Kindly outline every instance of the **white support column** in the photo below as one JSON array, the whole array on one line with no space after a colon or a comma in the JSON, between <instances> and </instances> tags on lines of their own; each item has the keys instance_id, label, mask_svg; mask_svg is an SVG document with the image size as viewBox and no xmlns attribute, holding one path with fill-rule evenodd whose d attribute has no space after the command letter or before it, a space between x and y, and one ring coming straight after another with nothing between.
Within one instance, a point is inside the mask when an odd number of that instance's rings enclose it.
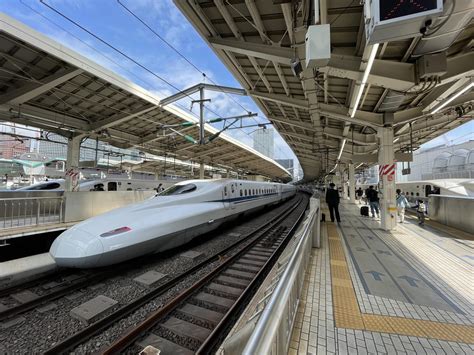
<instances>
[{"instance_id":1,"label":"white support column","mask_svg":"<svg viewBox=\"0 0 474 355\"><path fill-rule=\"evenodd\" d=\"M200 165L200 177L198 178L203 179L204 179L205 173L204 167L204 163L201 162Z\"/></svg>"},{"instance_id":2,"label":"white support column","mask_svg":"<svg viewBox=\"0 0 474 355\"><path fill-rule=\"evenodd\" d=\"M349 164L349 191L350 201L351 203L355 203L355 173L354 164Z\"/></svg>"},{"instance_id":3,"label":"white support column","mask_svg":"<svg viewBox=\"0 0 474 355\"><path fill-rule=\"evenodd\" d=\"M396 194L395 175L381 175L380 180L381 191L380 200L381 226L383 230L391 230L395 228L397 223ZM378 161L380 166L389 164L395 164L394 158L393 135L394 135L392 127L382 127L378 129L379 146Z\"/></svg>"},{"instance_id":4,"label":"white support column","mask_svg":"<svg viewBox=\"0 0 474 355\"><path fill-rule=\"evenodd\" d=\"M65 191L73 191L76 187L78 181L79 175L79 167L80 149L80 145L83 135L79 135L72 138L68 140L67 151L66 173L65 180Z\"/></svg>"}]
</instances>

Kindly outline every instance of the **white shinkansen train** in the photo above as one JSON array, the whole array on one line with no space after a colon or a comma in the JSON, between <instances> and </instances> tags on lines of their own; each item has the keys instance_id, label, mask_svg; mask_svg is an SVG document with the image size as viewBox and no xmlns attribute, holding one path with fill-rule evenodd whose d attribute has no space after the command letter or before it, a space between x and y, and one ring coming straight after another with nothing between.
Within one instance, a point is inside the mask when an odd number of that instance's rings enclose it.
<instances>
[{"instance_id":1,"label":"white shinkansen train","mask_svg":"<svg viewBox=\"0 0 474 355\"><path fill-rule=\"evenodd\" d=\"M409 199L414 200L418 198L426 199L431 194L464 197L474 197L474 179L440 179L438 180L428 180L420 181L402 182L396 184L397 189L400 189Z\"/></svg>"},{"instance_id":2,"label":"white shinkansen train","mask_svg":"<svg viewBox=\"0 0 474 355\"><path fill-rule=\"evenodd\" d=\"M407 197L412 202L418 199L426 200L429 195L442 195L464 197L474 197L474 179L441 179L437 180L425 180L421 181L399 182L396 183L396 188L401 190ZM371 184L364 184L362 185L357 185L357 190L360 186L365 191ZM375 188L377 185L372 184Z\"/></svg>"},{"instance_id":3,"label":"white shinkansen train","mask_svg":"<svg viewBox=\"0 0 474 355\"><path fill-rule=\"evenodd\" d=\"M115 178L104 178L106 179L84 180L79 181L79 185L77 191L93 191L96 185L101 185L103 191L124 191L147 190L153 190L157 188L160 183L164 189L171 186L180 180L147 180L137 179ZM49 180L11 191L64 191L65 185L65 179L51 179Z\"/></svg>"},{"instance_id":4,"label":"white shinkansen train","mask_svg":"<svg viewBox=\"0 0 474 355\"><path fill-rule=\"evenodd\" d=\"M225 222L254 211L290 198L296 194L296 188L292 185L225 179L217 180L191 180L180 182L151 198L142 202L117 209L81 222L61 234L51 246L50 253L58 266L84 268L107 266L140 256L175 248L188 242L197 236L215 229Z\"/></svg>"}]
</instances>

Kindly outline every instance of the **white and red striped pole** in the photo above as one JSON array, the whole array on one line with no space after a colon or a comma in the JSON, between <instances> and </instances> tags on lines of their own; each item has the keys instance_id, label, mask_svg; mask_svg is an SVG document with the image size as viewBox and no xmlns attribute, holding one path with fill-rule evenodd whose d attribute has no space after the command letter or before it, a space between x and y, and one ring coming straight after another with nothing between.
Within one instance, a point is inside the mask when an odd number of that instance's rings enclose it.
<instances>
[{"instance_id":1,"label":"white and red striped pole","mask_svg":"<svg viewBox=\"0 0 474 355\"><path fill-rule=\"evenodd\" d=\"M379 163L379 180L381 188L380 204L381 226L383 230L391 230L395 228L397 223L396 192L395 178L396 166L394 155L393 136L394 136L392 127L382 127L378 129L379 147L378 159Z\"/></svg>"}]
</instances>

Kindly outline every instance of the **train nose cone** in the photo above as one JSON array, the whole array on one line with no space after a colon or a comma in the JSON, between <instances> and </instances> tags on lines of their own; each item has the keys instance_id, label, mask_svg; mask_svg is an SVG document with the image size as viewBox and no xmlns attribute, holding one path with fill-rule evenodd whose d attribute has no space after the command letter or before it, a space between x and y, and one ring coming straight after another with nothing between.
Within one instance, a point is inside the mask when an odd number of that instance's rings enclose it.
<instances>
[{"instance_id":1,"label":"train nose cone","mask_svg":"<svg viewBox=\"0 0 474 355\"><path fill-rule=\"evenodd\" d=\"M77 238L77 229L74 234L74 238L64 238L58 237L53 243L50 249L50 253L58 266L62 267L79 268L87 268L95 266L103 253L103 246L101 242L98 238L90 239L85 242L79 238Z\"/></svg>"}]
</instances>

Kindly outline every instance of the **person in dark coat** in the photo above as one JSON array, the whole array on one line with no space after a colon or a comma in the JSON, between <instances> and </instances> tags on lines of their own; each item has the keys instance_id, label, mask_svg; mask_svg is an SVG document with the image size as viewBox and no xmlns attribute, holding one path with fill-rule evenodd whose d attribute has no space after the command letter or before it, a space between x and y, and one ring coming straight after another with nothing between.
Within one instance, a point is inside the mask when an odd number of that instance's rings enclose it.
<instances>
[{"instance_id":1,"label":"person in dark coat","mask_svg":"<svg viewBox=\"0 0 474 355\"><path fill-rule=\"evenodd\" d=\"M337 189L335 189L335 184L331 183L329 188L326 193L326 202L328 205L328 209L329 207L331 221L334 222L335 218L334 217L334 213L337 221L337 222L341 222L338 207L340 200L339 193Z\"/></svg>"}]
</instances>

